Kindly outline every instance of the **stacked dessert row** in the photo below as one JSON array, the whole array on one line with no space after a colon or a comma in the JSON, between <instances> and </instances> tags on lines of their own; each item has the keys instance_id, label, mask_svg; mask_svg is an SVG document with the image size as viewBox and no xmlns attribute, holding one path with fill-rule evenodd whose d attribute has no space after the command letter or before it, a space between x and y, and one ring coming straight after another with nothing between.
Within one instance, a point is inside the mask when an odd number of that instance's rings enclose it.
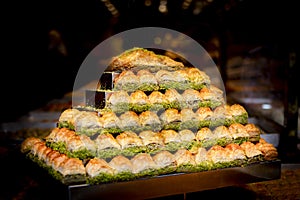
<instances>
[{"instance_id":1,"label":"stacked dessert row","mask_svg":"<svg viewBox=\"0 0 300 200\"><path fill-rule=\"evenodd\" d=\"M213 110L208 107L201 107L195 110L191 109L184 109L180 110L176 109L168 109L160 111L152 111L148 110L138 113L130 110L123 113L117 114L112 111L107 111L99 112L76 109L68 109L63 112L59 118L58 127L62 128L64 127L76 131L77 134L83 134L91 136L96 134L105 132L110 133L120 133L123 131L130 130L136 132L147 130L151 130L158 131L164 129L170 129L177 130L190 129L197 130L204 127L214 127L222 125L228 126L234 123L246 124L248 121L248 115L245 109L241 106L237 104L229 106L220 106Z\"/></svg>"},{"instance_id":2,"label":"stacked dessert row","mask_svg":"<svg viewBox=\"0 0 300 200\"><path fill-rule=\"evenodd\" d=\"M173 173L183 172L188 173L205 171L225 168L230 167L239 167L263 161L274 160L277 158L277 149L271 144L262 139L255 143L248 141L242 142L241 144L235 143L230 143L224 146L218 145L213 145L208 148L203 147L189 148L182 147L175 151L161 150L151 154L145 152L135 153L131 156L126 156L121 154L113 156L109 159L104 156L97 156L87 159L83 159L73 156L50 147L41 139L32 137L26 139L22 144L22 152L27 154L30 159L46 170L55 178L65 184L84 183L95 184L122 181L128 181L143 177L149 177Z\"/></svg>"}]
</instances>

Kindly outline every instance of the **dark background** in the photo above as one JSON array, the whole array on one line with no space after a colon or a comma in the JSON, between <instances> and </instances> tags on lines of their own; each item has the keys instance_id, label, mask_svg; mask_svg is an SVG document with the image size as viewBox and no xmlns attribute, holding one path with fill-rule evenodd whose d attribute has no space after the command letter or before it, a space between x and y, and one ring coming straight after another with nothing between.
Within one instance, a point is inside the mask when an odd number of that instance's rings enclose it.
<instances>
[{"instance_id":1,"label":"dark background","mask_svg":"<svg viewBox=\"0 0 300 200\"><path fill-rule=\"evenodd\" d=\"M230 0L200 1L204 5L201 13L197 15L193 14L197 0L192 0L187 9L183 9L183 0L167 1L168 13L158 12L159 0L153 0L151 6L146 6L144 0L114 0L108 1L93 0L85 1L81 0L75 1L64 0L40 1L7 1L3 3L3 9L7 11L2 14L2 47L1 86L1 121L12 121L32 110L40 107L50 100L61 96L72 89L76 74L82 62L91 50L102 41L112 35L131 28L146 26L153 26L171 28L187 34L210 48L208 41L214 36L221 40L220 55L215 62L224 70L227 55L231 53L225 50L232 44L261 44L272 47L283 60L288 59L288 53L294 49L298 52L299 47L298 26L298 16L299 10L294 1L264 0ZM65 57L56 51L49 50L49 31L54 29L60 32L68 53ZM108 9L109 2L117 9L118 15L114 16ZM283 73L281 78L285 79L287 75Z\"/></svg>"}]
</instances>

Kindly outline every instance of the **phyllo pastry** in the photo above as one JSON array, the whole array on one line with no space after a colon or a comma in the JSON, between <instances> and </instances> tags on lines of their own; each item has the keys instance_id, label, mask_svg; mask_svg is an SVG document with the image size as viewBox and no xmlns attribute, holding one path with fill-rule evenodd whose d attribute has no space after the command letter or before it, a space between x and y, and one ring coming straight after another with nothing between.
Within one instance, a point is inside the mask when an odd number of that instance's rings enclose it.
<instances>
[{"instance_id":1,"label":"phyllo pastry","mask_svg":"<svg viewBox=\"0 0 300 200\"><path fill-rule=\"evenodd\" d=\"M164 143L164 139L160 133L159 132L155 132L151 130L147 130L139 133L139 136L142 140L144 146L146 146L147 150L147 152L153 153L154 152L159 151L159 149L163 147Z\"/></svg>"},{"instance_id":2,"label":"phyllo pastry","mask_svg":"<svg viewBox=\"0 0 300 200\"><path fill-rule=\"evenodd\" d=\"M222 125L229 126L234 123L247 124L248 122L248 114L244 108L238 104L233 104L235 105L223 105L216 107L213 111L212 124L210 125L214 126L218 126Z\"/></svg>"},{"instance_id":3,"label":"phyllo pastry","mask_svg":"<svg viewBox=\"0 0 300 200\"><path fill-rule=\"evenodd\" d=\"M181 125L180 129L198 129L199 119L198 120L196 113L191 109L189 108L185 108L180 111L181 119Z\"/></svg>"},{"instance_id":4,"label":"phyllo pastry","mask_svg":"<svg viewBox=\"0 0 300 200\"><path fill-rule=\"evenodd\" d=\"M209 76L203 71L195 67L191 67L186 69L187 73L188 76L187 76L191 83L190 83L192 88L195 89L201 89L205 86L211 85L210 84L211 82Z\"/></svg>"},{"instance_id":5,"label":"phyllo pastry","mask_svg":"<svg viewBox=\"0 0 300 200\"><path fill-rule=\"evenodd\" d=\"M157 167L156 163L155 163L150 155L146 153L140 153L131 158L131 162L133 166L133 171L131 171L135 174L138 174L138 176L151 175L156 175L158 174L154 173Z\"/></svg>"},{"instance_id":6,"label":"phyllo pastry","mask_svg":"<svg viewBox=\"0 0 300 200\"><path fill-rule=\"evenodd\" d=\"M61 126L63 126L67 127L71 129L73 129L75 128L71 126L74 124L74 120L75 120L78 115L79 117L80 111L78 110L73 108L69 108L65 110L60 114L59 119L60 120L58 120Z\"/></svg>"},{"instance_id":7,"label":"phyllo pastry","mask_svg":"<svg viewBox=\"0 0 300 200\"><path fill-rule=\"evenodd\" d=\"M48 146L62 153L66 154L70 157L74 157L82 159L88 158L94 156L96 152L96 146L94 142L88 136L84 135L78 135L73 131L66 128L54 128L51 133L45 138Z\"/></svg>"},{"instance_id":8,"label":"phyllo pastry","mask_svg":"<svg viewBox=\"0 0 300 200\"><path fill-rule=\"evenodd\" d=\"M29 137L27 138L22 142L21 147L21 152L24 153L28 153L36 143L42 142L42 139L33 137Z\"/></svg>"},{"instance_id":9,"label":"phyllo pastry","mask_svg":"<svg viewBox=\"0 0 300 200\"><path fill-rule=\"evenodd\" d=\"M221 126L215 127L213 131L214 136L219 139L222 138L231 138L230 135L230 133L228 127L227 127L223 125Z\"/></svg>"},{"instance_id":10,"label":"phyllo pastry","mask_svg":"<svg viewBox=\"0 0 300 200\"><path fill-rule=\"evenodd\" d=\"M153 73L154 72L161 69L174 70L184 67L183 63L179 62L176 61L167 56L163 55L158 55L153 52L153 51L142 48L140 48L136 47L131 49L127 50L121 54L113 58L109 66L109 69L115 71L115 70L134 69L138 70L145 69L151 69Z\"/></svg>"},{"instance_id":11,"label":"phyllo pastry","mask_svg":"<svg viewBox=\"0 0 300 200\"><path fill-rule=\"evenodd\" d=\"M129 130L139 130L141 127L139 116L134 112L132 111L126 111L126 112L122 114L119 116L120 122L119 128L120 127L122 131Z\"/></svg>"},{"instance_id":12,"label":"phyllo pastry","mask_svg":"<svg viewBox=\"0 0 300 200\"><path fill-rule=\"evenodd\" d=\"M218 106L223 105L225 102L223 94L223 91L216 87L212 85L208 86L210 87L205 87L200 90L199 93L201 101L199 105L201 107L209 107L213 109L217 107Z\"/></svg>"},{"instance_id":13,"label":"phyllo pastry","mask_svg":"<svg viewBox=\"0 0 300 200\"><path fill-rule=\"evenodd\" d=\"M175 130L171 130L172 129L168 130L163 130L160 132L163 138L164 138L164 142L165 146L164 149L170 151L174 151L178 150L181 146L181 139L179 134Z\"/></svg>"},{"instance_id":14,"label":"phyllo pastry","mask_svg":"<svg viewBox=\"0 0 300 200\"><path fill-rule=\"evenodd\" d=\"M181 147L183 147L191 151L193 151L198 145L196 141L195 133L192 131L188 129L183 129L185 130L180 130L178 133L180 137L181 143Z\"/></svg>"},{"instance_id":15,"label":"phyllo pastry","mask_svg":"<svg viewBox=\"0 0 300 200\"><path fill-rule=\"evenodd\" d=\"M144 152L146 148L145 147L143 144L142 139L135 133L131 131L125 131L116 136L116 137L117 142L120 144L122 150L122 154L128 156L133 156L138 153L140 152Z\"/></svg>"},{"instance_id":16,"label":"phyllo pastry","mask_svg":"<svg viewBox=\"0 0 300 200\"><path fill-rule=\"evenodd\" d=\"M65 152L67 150L66 147L66 143L77 134L75 132L69 129L65 128L59 128L57 127L53 129L52 130L49 135L45 137L46 143L46 144L52 148L61 152Z\"/></svg>"},{"instance_id":17,"label":"phyllo pastry","mask_svg":"<svg viewBox=\"0 0 300 200\"><path fill-rule=\"evenodd\" d=\"M31 149L28 155L30 158L40 166L46 169L57 179L63 183L76 182L83 182L85 179L85 168L81 160L77 158L70 158L64 154L62 154L57 151L47 147L45 142L35 142L31 139L29 139L25 142L30 146Z\"/></svg>"},{"instance_id":18,"label":"phyllo pastry","mask_svg":"<svg viewBox=\"0 0 300 200\"><path fill-rule=\"evenodd\" d=\"M175 156L171 152L164 150L157 153L152 157L157 167L158 173L161 175L169 173L175 172L177 167L177 164Z\"/></svg>"},{"instance_id":19,"label":"phyllo pastry","mask_svg":"<svg viewBox=\"0 0 300 200\"><path fill-rule=\"evenodd\" d=\"M108 148L112 148L121 149L121 147L119 143L117 141L113 136L114 135L110 134L106 133L108 134L102 134L98 135L98 136L95 140L95 144L97 145L97 149L100 150L106 149Z\"/></svg>"},{"instance_id":20,"label":"phyllo pastry","mask_svg":"<svg viewBox=\"0 0 300 200\"><path fill-rule=\"evenodd\" d=\"M142 112L150 109L150 104L148 96L142 91L140 90L139 90L132 92L130 95L130 109L133 111L138 112Z\"/></svg>"},{"instance_id":21,"label":"phyllo pastry","mask_svg":"<svg viewBox=\"0 0 300 200\"><path fill-rule=\"evenodd\" d=\"M262 130L254 124L253 123L249 123L244 126L246 130L249 135L251 143L252 142L254 142L259 141L261 133L262 133Z\"/></svg>"},{"instance_id":22,"label":"phyllo pastry","mask_svg":"<svg viewBox=\"0 0 300 200\"><path fill-rule=\"evenodd\" d=\"M186 78L188 80L189 88L195 89L197 90L201 89L206 86L209 86L211 82L209 76L203 71L195 67L188 67L180 70L178 70L175 72L181 75L181 76Z\"/></svg>"},{"instance_id":23,"label":"phyllo pastry","mask_svg":"<svg viewBox=\"0 0 300 200\"><path fill-rule=\"evenodd\" d=\"M94 135L94 134L99 132L102 128L102 124L99 117L97 112L87 111L81 111L80 116L75 119L74 123L75 127L75 131L83 134L90 135Z\"/></svg>"},{"instance_id":24,"label":"phyllo pastry","mask_svg":"<svg viewBox=\"0 0 300 200\"><path fill-rule=\"evenodd\" d=\"M235 104L231 105L225 105L225 111L226 116L225 125L227 125L227 126L233 123L237 123L244 124L248 123L248 114L244 107L239 104Z\"/></svg>"},{"instance_id":25,"label":"phyllo pastry","mask_svg":"<svg viewBox=\"0 0 300 200\"><path fill-rule=\"evenodd\" d=\"M119 76L114 79L114 86L113 90L119 90L134 91L138 89L139 85L139 78L135 75L133 71L129 70L125 70L121 72Z\"/></svg>"},{"instance_id":26,"label":"phyllo pastry","mask_svg":"<svg viewBox=\"0 0 300 200\"><path fill-rule=\"evenodd\" d=\"M196 164L195 160L195 156L189 151L187 149L181 148L174 154L176 160L177 166L177 171L180 172L192 172Z\"/></svg>"},{"instance_id":27,"label":"phyllo pastry","mask_svg":"<svg viewBox=\"0 0 300 200\"><path fill-rule=\"evenodd\" d=\"M228 154L224 147L223 147L219 145L215 145L213 146L208 150L207 155L208 160L209 160L215 164L224 162L228 162L229 161Z\"/></svg>"},{"instance_id":28,"label":"phyllo pastry","mask_svg":"<svg viewBox=\"0 0 300 200\"><path fill-rule=\"evenodd\" d=\"M58 180L67 185L71 183L85 183L86 179L86 171L82 161L77 158L68 158L66 155L62 154L58 155L57 153L50 153L47 155L54 155L49 161L47 166L45 168L50 171L48 172L52 175Z\"/></svg>"},{"instance_id":29,"label":"phyllo pastry","mask_svg":"<svg viewBox=\"0 0 300 200\"><path fill-rule=\"evenodd\" d=\"M157 111L161 110L165 108L167 108L167 101L165 96L166 95L159 91L153 91L148 97L150 105L151 105L151 110Z\"/></svg>"},{"instance_id":30,"label":"phyllo pastry","mask_svg":"<svg viewBox=\"0 0 300 200\"><path fill-rule=\"evenodd\" d=\"M51 166L53 162L54 159L61 156L62 154L55 150L52 150L52 151L48 153L45 160L43 161L45 162L47 166Z\"/></svg>"},{"instance_id":31,"label":"phyllo pastry","mask_svg":"<svg viewBox=\"0 0 300 200\"><path fill-rule=\"evenodd\" d=\"M66 147L67 151L65 152L68 156L83 159L94 157L96 152L96 146L94 142L88 136L84 135L79 136L75 135L75 136L70 139L71 140L66 141Z\"/></svg>"},{"instance_id":32,"label":"phyllo pastry","mask_svg":"<svg viewBox=\"0 0 300 200\"><path fill-rule=\"evenodd\" d=\"M247 158L250 159L261 156L262 154L262 153L259 149L254 143L247 141L245 142L243 142L240 146L244 151Z\"/></svg>"},{"instance_id":33,"label":"phyllo pastry","mask_svg":"<svg viewBox=\"0 0 300 200\"><path fill-rule=\"evenodd\" d=\"M49 147L45 146L48 148L46 148L38 154L38 158L43 161L45 161L49 153L53 151L53 149ZM66 154L61 154L61 156L57 159L54 160L53 165L54 163L54 168L58 166L59 166L60 163L64 161L64 159L68 158Z\"/></svg>"},{"instance_id":34,"label":"phyllo pastry","mask_svg":"<svg viewBox=\"0 0 300 200\"><path fill-rule=\"evenodd\" d=\"M166 110L160 115L160 120L162 121L164 129L168 129L179 130L182 120L180 112L176 109L171 108Z\"/></svg>"},{"instance_id":35,"label":"phyllo pastry","mask_svg":"<svg viewBox=\"0 0 300 200\"><path fill-rule=\"evenodd\" d=\"M207 107L199 107L196 111L195 113L198 121L198 128L215 126L216 125L220 123L216 121L215 121L213 117L214 113L211 108ZM222 125L222 122L221 123Z\"/></svg>"},{"instance_id":36,"label":"phyllo pastry","mask_svg":"<svg viewBox=\"0 0 300 200\"><path fill-rule=\"evenodd\" d=\"M64 110L61 114L58 121L59 121L58 126L60 127L64 127L68 128L72 130L75 130L74 123L76 118L79 116L80 112L79 110L71 108Z\"/></svg>"},{"instance_id":37,"label":"phyllo pastry","mask_svg":"<svg viewBox=\"0 0 300 200\"><path fill-rule=\"evenodd\" d=\"M225 148L229 153L228 157L229 162L232 161L244 160L246 159L246 155L244 151L239 145L234 143L231 143L227 145L226 144Z\"/></svg>"},{"instance_id":38,"label":"phyllo pastry","mask_svg":"<svg viewBox=\"0 0 300 200\"><path fill-rule=\"evenodd\" d=\"M83 156L78 157L77 155L76 157L80 158L81 157L87 158L92 157L96 155L97 149L95 142L89 137L85 135L80 135L79 137L83 144L84 148L82 149L81 150L80 154L83 154Z\"/></svg>"},{"instance_id":39,"label":"phyllo pastry","mask_svg":"<svg viewBox=\"0 0 300 200\"><path fill-rule=\"evenodd\" d=\"M84 148L84 144L81 140L80 137L74 134L74 136L65 140L67 150L73 152L77 151Z\"/></svg>"},{"instance_id":40,"label":"phyllo pastry","mask_svg":"<svg viewBox=\"0 0 300 200\"><path fill-rule=\"evenodd\" d=\"M161 130L162 126L162 123L160 119L156 113L152 111L143 111L139 116L139 120L143 131L144 130L150 130L157 131Z\"/></svg>"},{"instance_id":41,"label":"phyllo pastry","mask_svg":"<svg viewBox=\"0 0 300 200\"><path fill-rule=\"evenodd\" d=\"M70 158L65 154L58 154L54 152L53 153L53 154L49 151L47 155L52 155L50 154L55 155L55 154L58 156L54 156L52 160L49 160L51 161L47 164L50 166L50 164L52 168L56 171L58 171L60 166ZM45 159L45 161L47 157L46 155Z\"/></svg>"},{"instance_id":42,"label":"phyllo pastry","mask_svg":"<svg viewBox=\"0 0 300 200\"><path fill-rule=\"evenodd\" d=\"M85 134L90 136L100 132L102 129L102 122L99 117L97 112L89 111L81 111L78 113L79 112L75 112L76 114L72 120L68 122L70 123L72 128L72 125L77 134ZM60 121L65 122L65 118L60 118ZM65 128L70 128L70 126L68 127Z\"/></svg>"},{"instance_id":43,"label":"phyllo pastry","mask_svg":"<svg viewBox=\"0 0 300 200\"><path fill-rule=\"evenodd\" d=\"M143 145L142 141L139 136L135 133L131 131L125 131L116 136L117 143L118 142L120 144L122 149L123 149L134 146L141 146Z\"/></svg>"},{"instance_id":44,"label":"phyllo pastry","mask_svg":"<svg viewBox=\"0 0 300 200\"><path fill-rule=\"evenodd\" d=\"M200 94L198 90L190 89L186 89L182 94L183 103L183 107L186 108L196 109L200 106L201 102L201 98Z\"/></svg>"},{"instance_id":45,"label":"phyllo pastry","mask_svg":"<svg viewBox=\"0 0 300 200\"><path fill-rule=\"evenodd\" d=\"M223 125L227 126L228 124L225 123L225 119L229 117L229 118L232 116L228 116L228 111L227 113L226 109L224 105L222 105L217 107L211 112L213 112L211 118L211 126L214 127Z\"/></svg>"},{"instance_id":46,"label":"phyllo pastry","mask_svg":"<svg viewBox=\"0 0 300 200\"><path fill-rule=\"evenodd\" d=\"M100 117L101 120L103 125L103 132L111 133L113 134L120 133L121 131L120 126L119 128L120 123L120 119L118 117L115 113L111 111L107 111L107 112L102 113Z\"/></svg>"},{"instance_id":47,"label":"phyllo pastry","mask_svg":"<svg viewBox=\"0 0 300 200\"><path fill-rule=\"evenodd\" d=\"M215 136L210 128L206 127L205 127L201 128L201 129L197 131L196 136L195 135L196 141L198 141L201 145L203 147L209 147L214 145L215 143L216 145Z\"/></svg>"},{"instance_id":48,"label":"phyllo pastry","mask_svg":"<svg viewBox=\"0 0 300 200\"><path fill-rule=\"evenodd\" d=\"M86 166L86 170L88 177L87 181L91 184L97 184L101 183L112 182L114 179L114 170L104 159L96 158L92 158L94 159L90 159Z\"/></svg>"},{"instance_id":49,"label":"phyllo pastry","mask_svg":"<svg viewBox=\"0 0 300 200\"><path fill-rule=\"evenodd\" d=\"M110 160L109 164L112 168L116 170L116 173L125 172L132 172L133 170L133 165L129 159L124 156L120 155L118 155L111 159L111 162Z\"/></svg>"},{"instance_id":50,"label":"phyllo pastry","mask_svg":"<svg viewBox=\"0 0 300 200\"><path fill-rule=\"evenodd\" d=\"M278 153L276 148L275 148L273 144L267 142L262 138L260 138L259 142L255 145L257 149L261 151L263 153L265 161L266 160L273 160L277 158L278 157Z\"/></svg>"},{"instance_id":51,"label":"phyllo pastry","mask_svg":"<svg viewBox=\"0 0 300 200\"><path fill-rule=\"evenodd\" d=\"M234 117L237 116L247 115L247 112L244 107L239 104L234 104L230 106L231 115Z\"/></svg>"},{"instance_id":52,"label":"phyllo pastry","mask_svg":"<svg viewBox=\"0 0 300 200\"><path fill-rule=\"evenodd\" d=\"M113 135L108 133L106 134L101 134L95 139L95 143L97 147L97 157L102 158L111 158L121 153L121 146L113 136Z\"/></svg>"},{"instance_id":53,"label":"phyllo pastry","mask_svg":"<svg viewBox=\"0 0 300 200\"><path fill-rule=\"evenodd\" d=\"M206 148L200 147L197 150L197 151L195 155L195 161L196 165L203 165L207 164L208 160L207 156L207 152Z\"/></svg>"},{"instance_id":54,"label":"phyllo pastry","mask_svg":"<svg viewBox=\"0 0 300 200\"><path fill-rule=\"evenodd\" d=\"M184 83L186 79L184 77L180 76L178 76L178 74L174 72L165 70L159 70L155 75L156 79L157 79L159 86L161 90L172 89L170 88L177 89L186 89L186 87L182 88Z\"/></svg>"},{"instance_id":55,"label":"phyllo pastry","mask_svg":"<svg viewBox=\"0 0 300 200\"><path fill-rule=\"evenodd\" d=\"M214 127L213 133L214 137L217 141L216 140L216 144L223 146L224 146L232 141L232 138L229 130L228 127L227 127L223 125L220 126L219 126L215 128Z\"/></svg>"},{"instance_id":56,"label":"phyllo pastry","mask_svg":"<svg viewBox=\"0 0 300 200\"><path fill-rule=\"evenodd\" d=\"M183 98L182 97L180 93L175 89L169 89L165 91L165 97L167 104L165 107L168 108L181 109L182 107Z\"/></svg>"},{"instance_id":57,"label":"phyllo pastry","mask_svg":"<svg viewBox=\"0 0 300 200\"><path fill-rule=\"evenodd\" d=\"M228 127L229 131L230 134L232 138L236 140L237 139L242 139L243 141L243 137L245 140L245 138L249 139L249 135L246 128L245 127L245 126L239 123L234 123L232 124Z\"/></svg>"},{"instance_id":58,"label":"phyllo pastry","mask_svg":"<svg viewBox=\"0 0 300 200\"><path fill-rule=\"evenodd\" d=\"M223 147L219 145L215 145L208 150L207 155L208 160L210 160L213 164L213 169L230 167L236 166L240 166L246 163L247 163L246 156L246 155L243 149L237 144L231 143L233 144L229 144L224 147Z\"/></svg>"},{"instance_id":59,"label":"phyllo pastry","mask_svg":"<svg viewBox=\"0 0 300 200\"><path fill-rule=\"evenodd\" d=\"M113 157L109 163L108 164L115 170L114 179L120 181L131 180L135 177L133 173L133 164L127 157L120 155Z\"/></svg>"},{"instance_id":60,"label":"phyllo pastry","mask_svg":"<svg viewBox=\"0 0 300 200\"><path fill-rule=\"evenodd\" d=\"M185 129L178 132L178 133L180 137L181 142L182 141L186 141L189 142L194 141L196 137L195 136L194 132L188 129Z\"/></svg>"},{"instance_id":61,"label":"phyllo pastry","mask_svg":"<svg viewBox=\"0 0 300 200\"><path fill-rule=\"evenodd\" d=\"M86 172L85 168L81 160L77 158L70 158L68 159L60 165L59 166L57 170L64 176L69 175L75 175L79 174L80 175L85 176Z\"/></svg>"},{"instance_id":62,"label":"phyllo pastry","mask_svg":"<svg viewBox=\"0 0 300 200\"><path fill-rule=\"evenodd\" d=\"M106 101L106 105L108 109L112 110L114 112L119 113L124 112L130 110L130 97L127 91L121 90L119 91L115 91L110 94Z\"/></svg>"},{"instance_id":63,"label":"phyllo pastry","mask_svg":"<svg viewBox=\"0 0 300 200\"><path fill-rule=\"evenodd\" d=\"M158 82L154 74L149 71L149 70L144 69L137 72L137 76L139 80L139 83L138 90L145 91L151 91L158 90L159 88Z\"/></svg>"},{"instance_id":64,"label":"phyllo pastry","mask_svg":"<svg viewBox=\"0 0 300 200\"><path fill-rule=\"evenodd\" d=\"M39 142L37 142L33 144L35 145L31 146L30 153L35 156L36 156L40 159L43 157L41 156L42 152L48 147L45 144L45 142L41 141Z\"/></svg>"},{"instance_id":65,"label":"phyllo pastry","mask_svg":"<svg viewBox=\"0 0 300 200\"><path fill-rule=\"evenodd\" d=\"M52 130L49 135L45 137L46 141L52 143L52 142L57 143L61 142L65 143L69 140L76 135L75 131L71 130L67 128L59 128L57 127L53 129Z\"/></svg>"}]
</instances>

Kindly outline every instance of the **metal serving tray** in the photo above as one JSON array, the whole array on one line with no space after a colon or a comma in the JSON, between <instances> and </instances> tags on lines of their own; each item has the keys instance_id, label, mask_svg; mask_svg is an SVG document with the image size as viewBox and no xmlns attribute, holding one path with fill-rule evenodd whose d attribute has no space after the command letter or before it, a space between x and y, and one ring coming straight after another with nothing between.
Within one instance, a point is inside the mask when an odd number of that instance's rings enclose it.
<instances>
[{"instance_id":1,"label":"metal serving tray","mask_svg":"<svg viewBox=\"0 0 300 200\"><path fill-rule=\"evenodd\" d=\"M193 173L182 173L166 175L149 178L140 179L132 181L111 183L105 184L93 185L85 184L68 186L68 196L69 200L80 200L87 199L91 200L96 199L147 199L182 194L201 191L242 184L279 179L281 175L281 163L279 159L275 161L270 161L253 164L243 167L237 167L213 170L209 171Z\"/></svg>"}]
</instances>

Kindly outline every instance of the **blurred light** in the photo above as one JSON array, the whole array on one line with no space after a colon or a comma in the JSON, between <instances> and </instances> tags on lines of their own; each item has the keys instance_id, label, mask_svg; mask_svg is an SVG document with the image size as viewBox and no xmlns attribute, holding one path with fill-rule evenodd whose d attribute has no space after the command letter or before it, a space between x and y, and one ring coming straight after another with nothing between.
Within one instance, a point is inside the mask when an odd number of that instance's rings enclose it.
<instances>
[{"instance_id":1,"label":"blurred light","mask_svg":"<svg viewBox=\"0 0 300 200\"><path fill-rule=\"evenodd\" d=\"M160 45L162 43L162 39L160 37L156 37L154 38L154 42L156 45Z\"/></svg>"},{"instance_id":2,"label":"blurred light","mask_svg":"<svg viewBox=\"0 0 300 200\"><path fill-rule=\"evenodd\" d=\"M184 1L182 5L182 9L186 9L184 10L188 9L188 8L190 5L192 1L193 0L184 0Z\"/></svg>"},{"instance_id":3,"label":"blurred light","mask_svg":"<svg viewBox=\"0 0 300 200\"><path fill-rule=\"evenodd\" d=\"M167 5L167 0L161 0L160 3L159 8L158 8L161 13L165 13L168 12Z\"/></svg>"},{"instance_id":4,"label":"blurred light","mask_svg":"<svg viewBox=\"0 0 300 200\"><path fill-rule=\"evenodd\" d=\"M109 1L111 0L101 0L105 5L112 15L116 17L120 14L119 13L115 6Z\"/></svg>"},{"instance_id":5,"label":"blurred light","mask_svg":"<svg viewBox=\"0 0 300 200\"><path fill-rule=\"evenodd\" d=\"M172 39L172 35L170 33L166 33L165 35L165 39L168 40L168 41Z\"/></svg>"},{"instance_id":6,"label":"blurred light","mask_svg":"<svg viewBox=\"0 0 300 200\"><path fill-rule=\"evenodd\" d=\"M266 104L262 104L262 109L267 110L272 109L272 105L270 104L264 103Z\"/></svg>"},{"instance_id":7,"label":"blurred light","mask_svg":"<svg viewBox=\"0 0 300 200\"><path fill-rule=\"evenodd\" d=\"M195 7L193 11L193 14L196 15L200 14L202 12L203 4L201 1L198 1L195 3Z\"/></svg>"},{"instance_id":8,"label":"blurred light","mask_svg":"<svg viewBox=\"0 0 300 200\"><path fill-rule=\"evenodd\" d=\"M150 0L145 0L144 4L146 5L144 6L151 6L152 5L152 1Z\"/></svg>"}]
</instances>

